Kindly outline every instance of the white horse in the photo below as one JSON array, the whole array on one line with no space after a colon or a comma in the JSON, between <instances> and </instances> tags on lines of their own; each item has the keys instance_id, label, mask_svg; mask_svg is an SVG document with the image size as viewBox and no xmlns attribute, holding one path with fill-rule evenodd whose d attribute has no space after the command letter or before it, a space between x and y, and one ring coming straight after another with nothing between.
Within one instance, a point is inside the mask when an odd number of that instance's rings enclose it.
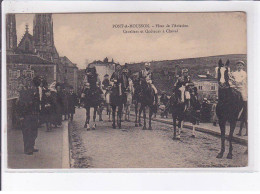
<instances>
[{"instance_id":1,"label":"white horse","mask_svg":"<svg viewBox=\"0 0 260 194\"><path fill-rule=\"evenodd\" d=\"M126 102L124 106L125 120L126 121L130 121L130 109L132 104L132 100L134 92L134 89L133 84L131 80L129 80L129 85L126 91Z\"/></svg>"},{"instance_id":2,"label":"white horse","mask_svg":"<svg viewBox=\"0 0 260 194\"><path fill-rule=\"evenodd\" d=\"M109 117L109 120L107 121L111 122L111 115L112 109L110 103L111 102L110 99L111 91L111 87L108 87L107 91L106 89L105 101L107 109L107 113Z\"/></svg>"}]
</instances>

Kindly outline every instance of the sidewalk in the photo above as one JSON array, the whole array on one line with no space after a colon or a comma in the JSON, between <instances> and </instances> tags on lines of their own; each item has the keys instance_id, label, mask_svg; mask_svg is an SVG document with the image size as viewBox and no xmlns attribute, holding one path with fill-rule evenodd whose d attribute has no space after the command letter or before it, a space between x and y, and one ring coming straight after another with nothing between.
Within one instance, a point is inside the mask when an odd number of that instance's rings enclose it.
<instances>
[{"instance_id":1,"label":"sidewalk","mask_svg":"<svg viewBox=\"0 0 260 194\"><path fill-rule=\"evenodd\" d=\"M202 132L217 136L220 136L220 129L218 125L214 127L212 123L201 123L198 125L196 125L196 130ZM245 127L242 132L242 136L238 136L237 133L239 132L239 128L237 124L237 127L235 129L233 136L234 141L243 145L247 145L248 141L248 136L244 136L245 131ZM172 125L172 119L170 118L160 118L160 117L158 114L156 118L153 117L152 120ZM184 122L183 128L184 127L190 129L192 129L192 124L188 122ZM230 128L228 123L226 126L226 138L227 138L229 134L229 130ZM131 115L134 116L134 114L135 113L131 112Z\"/></svg>"},{"instance_id":2,"label":"sidewalk","mask_svg":"<svg viewBox=\"0 0 260 194\"><path fill-rule=\"evenodd\" d=\"M68 122L63 120L62 126L54 129L50 132L46 132L45 125L38 129L38 136L36 140L36 144L35 147L40 150L32 155L25 155L23 148L23 142L22 131L18 130L9 129L7 138L8 150L8 168L15 169L31 169L54 168L69 168L69 160L68 145L69 147L68 138Z\"/></svg>"}]
</instances>

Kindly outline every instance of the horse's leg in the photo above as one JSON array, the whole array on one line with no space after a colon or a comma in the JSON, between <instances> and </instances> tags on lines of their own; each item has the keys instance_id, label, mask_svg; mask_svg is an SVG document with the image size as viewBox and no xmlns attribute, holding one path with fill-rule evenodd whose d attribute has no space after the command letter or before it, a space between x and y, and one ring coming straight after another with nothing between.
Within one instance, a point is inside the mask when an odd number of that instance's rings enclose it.
<instances>
[{"instance_id":1,"label":"horse's leg","mask_svg":"<svg viewBox=\"0 0 260 194\"><path fill-rule=\"evenodd\" d=\"M195 138L196 137L195 124L192 124L192 137Z\"/></svg>"},{"instance_id":2,"label":"horse's leg","mask_svg":"<svg viewBox=\"0 0 260 194\"><path fill-rule=\"evenodd\" d=\"M98 109L99 110L98 113L99 117L99 121L103 121L102 115L103 109L103 107L99 106Z\"/></svg>"},{"instance_id":3,"label":"horse's leg","mask_svg":"<svg viewBox=\"0 0 260 194\"><path fill-rule=\"evenodd\" d=\"M90 107L87 107L86 110L86 120L84 128L87 128L88 131L90 128L89 124L90 118Z\"/></svg>"},{"instance_id":4,"label":"horse's leg","mask_svg":"<svg viewBox=\"0 0 260 194\"><path fill-rule=\"evenodd\" d=\"M119 129L121 129L121 124L122 120L120 119L122 119L122 115L123 105L119 105L118 108L118 121L117 121Z\"/></svg>"},{"instance_id":5,"label":"horse's leg","mask_svg":"<svg viewBox=\"0 0 260 194\"><path fill-rule=\"evenodd\" d=\"M112 119L113 121L112 126L115 130L116 127L115 120L116 106L112 105Z\"/></svg>"},{"instance_id":6,"label":"horse's leg","mask_svg":"<svg viewBox=\"0 0 260 194\"><path fill-rule=\"evenodd\" d=\"M230 126L229 141L229 152L227 156L228 159L232 159L232 151L233 147L232 149L232 143L233 135L236 125L236 121L234 120L235 121L230 121Z\"/></svg>"},{"instance_id":7,"label":"horse's leg","mask_svg":"<svg viewBox=\"0 0 260 194\"><path fill-rule=\"evenodd\" d=\"M176 117L172 112L173 126L174 130L173 139L176 139Z\"/></svg>"},{"instance_id":8,"label":"horse's leg","mask_svg":"<svg viewBox=\"0 0 260 194\"><path fill-rule=\"evenodd\" d=\"M136 103L135 106L135 127L138 127L137 116L138 118L138 103Z\"/></svg>"},{"instance_id":9,"label":"horse's leg","mask_svg":"<svg viewBox=\"0 0 260 194\"><path fill-rule=\"evenodd\" d=\"M147 107L143 106L143 119L144 123L143 130L144 130L148 129L146 127L146 108Z\"/></svg>"},{"instance_id":10,"label":"horse's leg","mask_svg":"<svg viewBox=\"0 0 260 194\"><path fill-rule=\"evenodd\" d=\"M181 129L182 120L179 118L178 119L178 126L177 139L180 139ZM177 117L176 118L177 120Z\"/></svg>"},{"instance_id":11,"label":"horse's leg","mask_svg":"<svg viewBox=\"0 0 260 194\"><path fill-rule=\"evenodd\" d=\"M127 111L128 105L126 103L124 107L125 111L124 109L125 117L125 121L127 121Z\"/></svg>"},{"instance_id":12,"label":"horse's leg","mask_svg":"<svg viewBox=\"0 0 260 194\"><path fill-rule=\"evenodd\" d=\"M221 150L219 154L218 153L217 158L222 158L225 151L225 130L226 120L219 120L219 124L221 132Z\"/></svg>"},{"instance_id":13,"label":"horse's leg","mask_svg":"<svg viewBox=\"0 0 260 194\"><path fill-rule=\"evenodd\" d=\"M128 116L128 121L130 121L130 103L128 106L128 111L127 118Z\"/></svg>"},{"instance_id":14,"label":"horse's leg","mask_svg":"<svg viewBox=\"0 0 260 194\"><path fill-rule=\"evenodd\" d=\"M109 105L109 122L111 122L111 114L112 110L111 105Z\"/></svg>"},{"instance_id":15,"label":"horse's leg","mask_svg":"<svg viewBox=\"0 0 260 194\"><path fill-rule=\"evenodd\" d=\"M94 109L93 118L93 124L92 129L95 130L96 128L96 123L95 122L96 118L97 108L95 105Z\"/></svg>"},{"instance_id":16,"label":"horse's leg","mask_svg":"<svg viewBox=\"0 0 260 194\"><path fill-rule=\"evenodd\" d=\"M139 111L139 116L138 120L139 126L142 126L141 121L141 114L143 110L143 107L141 103Z\"/></svg>"},{"instance_id":17,"label":"horse's leg","mask_svg":"<svg viewBox=\"0 0 260 194\"><path fill-rule=\"evenodd\" d=\"M151 121L153 113L153 111L151 107L149 107L149 125L148 129L151 130L152 130Z\"/></svg>"},{"instance_id":18,"label":"horse's leg","mask_svg":"<svg viewBox=\"0 0 260 194\"><path fill-rule=\"evenodd\" d=\"M181 118L180 123L180 133L182 133L183 126L184 120L185 119Z\"/></svg>"}]
</instances>

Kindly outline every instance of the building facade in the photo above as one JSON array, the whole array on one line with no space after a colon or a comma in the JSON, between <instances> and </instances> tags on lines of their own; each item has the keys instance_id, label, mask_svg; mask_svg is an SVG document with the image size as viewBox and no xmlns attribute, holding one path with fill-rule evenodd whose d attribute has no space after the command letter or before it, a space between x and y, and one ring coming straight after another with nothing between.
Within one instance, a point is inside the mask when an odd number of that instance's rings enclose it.
<instances>
[{"instance_id":1,"label":"building facade","mask_svg":"<svg viewBox=\"0 0 260 194\"><path fill-rule=\"evenodd\" d=\"M64 57L60 57L61 63L63 67L64 82L73 87L75 92L77 92L78 88L78 69L76 65L77 64L72 63L65 55Z\"/></svg>"},{"instance_id":2,"label":"building facade","mask_svg":"<svg viewBox=\"0 0 260 194\"><path fill-rule=\"evenodd\" d=\"M198 75L194 76L192 80L197 88L198 90L198 96L200 101L202 101L204 97L205 98L212 100L215 100L218 96L218 83L217 79L212 76L208 74L206 75Z\"/></svg>"}]
</instances>

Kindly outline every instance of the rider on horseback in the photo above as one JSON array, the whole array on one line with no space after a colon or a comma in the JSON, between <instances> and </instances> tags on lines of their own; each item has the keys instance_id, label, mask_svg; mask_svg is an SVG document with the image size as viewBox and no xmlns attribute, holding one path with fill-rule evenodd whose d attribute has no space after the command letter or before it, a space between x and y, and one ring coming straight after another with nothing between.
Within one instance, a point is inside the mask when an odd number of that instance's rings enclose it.
<instances>
[{"instance_id":1,"label":"rider on horseback","mask_svg":"<svg viewBox=\"0 0 260 194\"><path fill-rule=\"evenodd\" d=\"M116 68L115 72L112 75L110 79L110 80L113 84L114 85L119 86L119 94L120 96L124 94L127 88L129 83L128 82L128 78L124 67L122 71L122 69L121 65L117 65Z\"/></svg>"},{"instance_id":2,"label":"rider on horseback","mask_svg":"<svg viewBox=\"0 0 260 194\"><path fill-rule=\"evenodd\" d=\"M150 87L154 90L155 98L155 103L157 106L158 102L158 92L156 88L152 82L153 78L153 74L150 68L151 64L148 62L146 63L145 64L145 69L140 71L139 74L139 80L143 79L142 78L146 80L147 84L151 86Z\"/></svg>"},{"instance_id":3,"label":"rider on horseback","mask_svg":"<svg viewBox=\"0 0 260 194\"><path fill-rule=\"evenodd\" d=\"M189 88L190 86L194 86L194 85L191 80L190 76L188 74L188 69L184 69L183 68L181 77L178 78L174 85L174 87L176 91L183 87L184 85L185 87L185 94L186 98L185 100L186 108L189 108L190 106L190 97Z\"/></svg>"},{"instance_id":4,"label":"rider on horseback","mask_svg":"<svg viewBox=\"0 0 260 194\"><path fill-rule=\"evenodd\" d=\"M111 88L111 84L109 79L109 75L107 74L104 75L104 80L102 82L102 88L104 92L105 90L105 98L109 89L110 86Z\"/></svg>"},{"instance_id":5,"label":"rider on horseback","mask_svg":"<svg viewBox=\"0 0 260 194\"><path fill-rule=\"evenodd\" d=\"M91 65L89 65L86 69L85 71L86 75L84 81L83 94L82 98L83 97L87 94L85 93L91 92L99 94L99 101L102 100L102 95L103 93L100 87L101 87L101 83L98 75L96 71L96 67ZM98 99L94 99L92 100L96 100Z\"/></svg>"}]
</instances>

